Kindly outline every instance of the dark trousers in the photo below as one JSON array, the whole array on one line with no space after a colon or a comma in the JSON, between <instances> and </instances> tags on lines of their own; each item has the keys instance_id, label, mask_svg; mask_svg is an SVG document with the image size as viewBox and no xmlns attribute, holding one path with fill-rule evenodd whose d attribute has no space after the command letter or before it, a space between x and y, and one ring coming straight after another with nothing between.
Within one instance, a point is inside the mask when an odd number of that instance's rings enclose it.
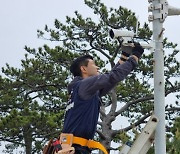
<instances>
[{"instance_id":1,"label":"dark trousers","mask_svg":"<svg viewBox=\"0 0 180 154\"><path fill-rule=\"evenodd\" d=\"M75 145L71 145L75 148L75 154L91 154L91 150L87 147L84 147L79 145L73 144Z\"/></svg>"}]
</instances>

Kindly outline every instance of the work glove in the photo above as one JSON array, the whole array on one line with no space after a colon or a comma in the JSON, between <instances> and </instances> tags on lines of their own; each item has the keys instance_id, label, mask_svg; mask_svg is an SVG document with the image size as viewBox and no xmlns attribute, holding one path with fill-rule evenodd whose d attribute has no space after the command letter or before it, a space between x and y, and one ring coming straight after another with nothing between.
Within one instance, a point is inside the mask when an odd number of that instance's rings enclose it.
<instances>
[{"instance_id":1,"label":"work glove","mask_svg":"<svg viewBox=\"0 0 180 154\"><path fill-rule=\"evenodd\" d=\"M132 55L134 55L139 58L141 57L144 52L144 51L143 47L138 43L136 42L135 41L134 46L132 50Z\"/></svg>"},{"instance_id":2,"label":"work glove","mask_svg":"<svg viewBox=\"0 0 180 154\"><path fill-rule=\"evenodd\" d=\"M128 45L124 45L122 44L121 48L122 52L122 55L126 56L127 57L128 57L132 54L133 46L130 45L126 46Z\"/></svg>"}]
</instances>

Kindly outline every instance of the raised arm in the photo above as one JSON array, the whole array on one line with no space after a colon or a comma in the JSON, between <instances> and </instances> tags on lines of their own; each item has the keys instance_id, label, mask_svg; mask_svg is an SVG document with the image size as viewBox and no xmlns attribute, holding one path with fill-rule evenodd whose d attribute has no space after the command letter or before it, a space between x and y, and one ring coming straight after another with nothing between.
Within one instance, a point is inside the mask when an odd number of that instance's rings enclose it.
<instances>
[{"instance_id":1,"label":"raised arm","mask_svg":"<svg viewBox=\"0 0 180 154\"><path fill-rule=\"evenodd\" d=\"M98 91L100 91L100 95L104 95L110 90L120 81L121 81L126 78L126 77L136 66L137 65L137 61L132 57L130 57L127 61L122 63L121 61L118 62L123 64L119 65L121 64L118 64L109 72L105 74L102 74L95 76L90 77L82 80L80 85L79 88L79 94L82 99L87 99L89 98Z\"/></svg>"},{"instance_id":2,"label":"raised arm","mask_svg":"<svg viewBox=\"0 0 180 154\"><path fill-rule=\"evenodd\" d=\"M136 44L132 51L132 53L131 57L128 58L129 55L127 54L128 53L123 51L120 59L118 62L118 64L108 73L90 77L82 80L80 85L79 88L79 96L83 99L87 99L89 98L98 91L100 92L100 96L107 94L119 81L121 81L126 78L129 73L137 66L138 59L140 58L144 51L144 49L138 44Z\"/></svg>"}]
</instances>

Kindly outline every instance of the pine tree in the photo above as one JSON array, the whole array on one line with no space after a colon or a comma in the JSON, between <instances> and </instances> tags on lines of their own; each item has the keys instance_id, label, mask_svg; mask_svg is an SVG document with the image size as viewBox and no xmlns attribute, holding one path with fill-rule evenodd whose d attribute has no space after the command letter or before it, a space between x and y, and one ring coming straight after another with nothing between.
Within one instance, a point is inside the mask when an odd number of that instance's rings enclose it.
<instances>
[{"instance_id":1,"label":"pine tree","mask_svg":"<svg viewBox=\"0 0 180 154\"><path fill-rule=\"evenodd\" d=\"M85 0L85 5L92 9L99 20L95 22L91 17L84 18L78 11L75 11L75 17L66 17L66 24L62 23L57 19L55 19L54 28L50 28L46 25L44 30L38 30L38 34L39 38L56 42L60 45L50 48L47 44L37 49L32 49L26 46L25 49L27 53L22 61L22 68L19 69L8 66L1 71L7 76L0 78L0 105L1 109L0 132L0 137L1 141L9 141L15 148L18 146L26 147L26 154L37 153L42 149L42 145L51 138L58 136L61 131L63 122L63 117L68 97L66 88L68 84L73 78L69 71L69 67L72 60L80 55L89 54L94 56L96 62L103 73L112 69L121 53L121 39L112 40L109 36L109 31L111 28L116 29L126 28L128 30L135 31L137 20L134 13L126 8L120 7L117 9L109 8L98 0L89 1ZM108 150L116 150L120 147L112 147L111 141L117 142L120 146L128 140L133 140L132 134L136 134L140 132L142 124L144 124L153 112L153 64L153 53L146 51L141 59L136 70L131 73L128 78L121 82L106 96L102 98L103 102L101 108L96 139L97 138L105 145ZM164 50L170 50L170 52L165 54L165 93L166 97L174 93L175 101L170 102L166 107L167 121L173 121L175 116L179 116L179 104L178 99L180 96L180 83L178 79L180 75L180 65L177 59L178 50L176 49L177 45L169 41L166 37L163 42L164 46ZM152 32L146 22L141 26L139 22L138 35L142 40L151 40ZM121 123L118 124L118 129L113 129L113 123L124 116L129 122L129 126L125 126ZM13 149L10 145L8 149Z\"/></svg>"}]
</instances>

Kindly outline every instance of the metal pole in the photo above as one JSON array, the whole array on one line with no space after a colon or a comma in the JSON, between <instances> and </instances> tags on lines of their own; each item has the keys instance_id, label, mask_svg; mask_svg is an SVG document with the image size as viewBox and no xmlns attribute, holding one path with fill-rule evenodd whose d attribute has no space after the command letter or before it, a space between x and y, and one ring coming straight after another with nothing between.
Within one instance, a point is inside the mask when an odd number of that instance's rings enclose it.
<instances>
[{"instance_id":1,"label":"metal pole","mask_svg":"<svg viewBox=\"0 0 180 154\"><path fill-rule=\"evenodd\" d=\"M163 43L163 30L164 32L163 23L165 20L166 16L179 15L180 15L180 8L176 8L168 5L168 4L167 0L148 0L149 3L153 3L148 7L148 11L153 13L151 14L153 15L149 15L149 21L153 21L153 30L154 50L155 50L154 55L154 111L156 116L159 120L159 122L157 125L155 133L155 154L166 154L166 150L165 123L165 95L164 74L164 64Z\"/></svg>"},{"instance_id":2,"label":"metal pole","mask_svg":"<svg viewBox=\"0 0 180 154\"><path fill-rule=\"evenodd\" d=\"M164 63L163 44L163 23L162 18L163 14L161 13L162 5L165 1L163 0L154 0L153 3L154 8L155 8L152 13L153 13L154 18L153 23L153 39L155 44L154 61L154 110L155 114L159 120L159 122L157 125L155 133L155 154L166 154L166 148L165 129L165 97L164 74Z\"/></svg>"}]
</instances>

